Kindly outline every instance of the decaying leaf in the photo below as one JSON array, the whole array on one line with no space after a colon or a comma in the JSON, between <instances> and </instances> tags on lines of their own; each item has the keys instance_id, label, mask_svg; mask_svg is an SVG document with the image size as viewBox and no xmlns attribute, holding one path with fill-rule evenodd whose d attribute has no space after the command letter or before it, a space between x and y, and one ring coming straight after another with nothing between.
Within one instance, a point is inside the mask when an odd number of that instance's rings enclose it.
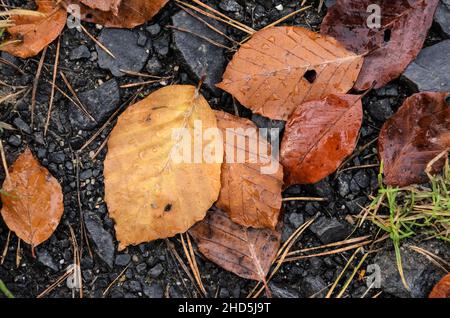
<instances>
[{"instance_id":1,"label":"decaying leaf","mask_svg":"<svg viewBox=\"0 0 450 318\"><path fill-rule=\"evenodd\" d=\"M281 237L280 232L267 229L259 229L247 228L234 223L228 218L227 214L218 209L209 212L204 220L198 223L188 231L195 239L202 254L210 260L227 270L243 278L261 281L265 281L268 272L279 248Z\"/></svg>"},{"instance_id":2,"label":"decaying leaf","mask_svg":"<svg viewBox=\"0 0 450 318\"><path fill-rule=\"evenodd\" d=\"M378 146L380 158L384 161L384 180L386 184L396 186L406 186L413 183L421 183L429 181L424 171L427 164L443 151L450 148L450 106L446 104L445 98L449 93L440 93L427 92L415 94L408 98L395 114L385 122L380 133ZM433 172L441 171L444 161L440 160L433 165Z\"/></svg>"},{"instance_id":3,"label":"decaying leaf","mask_svg":"<svg viewBox=\"0 0 450 318\"><path fill-rule=\"evenodd\" d=\"M81 17L83 21L100 24L106 27L119 28L133 28L146 22L154 16L164 7L168 0L143 0L103 1L109 3L114 3L119 6L117 13L113 12L105 11L99 8L95 9L91 6L87 6L83 4L86 1L76 0L66 0L62 2L66 5L75 4L80 5ZM98 3L100 1L87 1L92 2Z\"/></svg>"},{"instance_id":4,"label":"decaying leaf","mask_svg":"<svg viewBox=\"0 0 450 318\"><path fill-rule=\"evenodd\" d=\"M434 287L430 294L429 293L429 298L450 298L450 274L448 274L442 278Z\"/></svg>"},{"instance_id":5,"label":"decaying leaf","mask_svg":"<svg viewBox=\"0 0 450 318\"><path fill-rule=\"evenodd\" d=\"M311 100L316 100L333 93L346 93L353 87L363 63L363 57L348 51L337 41L333 38L325 35L321 35L300 27L272 27L256 32L247 43L243 44L227 67L223 80L218 86L231 94L243 104L254 112L273 119L287 120L288 117L298 105Z\"/></svg>"},{"instance_id":6,"label":"decaying leaf","mask_svg":"<svg viewBox=\"0 0 450 318\"><path fill-rule=\"evenodd\" d=\"M89 7L93 9L97 9L106 12L111 11L112 14L117 15L121 0L80 0L80 2Z\"/></svg>"},{"instance_id":7,"label":"decaying leaf","mask_svg":"<svg viewBox=\"0 0 450 318\"><path fill-rule=\"evenodd\" d=\"M17 57L26 58L35 56L58 37L62 31L65 25L67 16L66 10L61 7L56 7L56 1L52 0L35 0L39 12L46 16L26 15L15 15L10 18L15 25L6 29L10 36L7 40L12 42L1 46L0 50L5 51Z\"/></svg>"},{"instance_id":8,"label":"decaying leaf","mask_svg":"<svg viewBox=\"0 0 450 318\"><path fill-rule=\"evenodd\" d=\"M207 211L217 199L220 191L220 174L223 149L217 150L218 161L207 163L201 158L179 158L175 155L181 152L183 146L190 146L194 151L196 140L209 128L217 128L215 115L205 99L196 90L193 86L174 85L159 89L143 100L129 107L119 118L116 126L113 130L108 142L108 153L104 163L105 185L105 197L110 216L115 220L115 228L120 250L129 245L173 236L186 231L196 222L204 218ZM204 140L199 149L202 154L214 144L214 140ZM181 133L183 128L189 135Z\"/></svg>"},{"instance_id":9,"label":"decaying leaf","mask_svg":"<svg viewBox=\"0 0 450 318\"><path fill-rule=\"evenodd\" d=\"M224 140L225 159L228 155L231 160L224 160L222 167L221 181L222 185L219 198L216 206L228 213L232 221L241 225L248 227L260 228L264 227L274 229L277 225L282 202L281 191L283 179L283 169L276 158L272 158L270 145L266 140L264 136L260 136L256 125L246 119L237 117L221 111L216 111L217 124L222 133ZM238 160L240 152L244 160ZM268 170L273 167L272 171Z\"/></svg>"},{"instance_id":10,"label":"decaying leaf","mask_svg":"<svg viewBox=\"0 0 450 318\"><path fill-rule=\"evenodd\" d=\"M354 88L360 90L367 90L376 81L376 88L380 88L392 80L400 76L409 64L420 52L433 21L433 17L439 0L397 0L393 1L385 0L339 0L329 10L321 25L321 33L333 36L344 44L346 48L358 54L368 54L365 58L363 67ZM381 17L380 26L376 25L377 8L381 8Z\"/></svg>"},{"instance_id":11,"label":"decaying leaf","mask_svg":"<svg viewBox=\"0 0 450 318\"><path fill-rule=\"evenodd\" d=\"M280 160L284 167L285 175L285 181L286 185L316 183L335 171L345 158L353 152L362 122L363 115L361 97L354 95L330 95L321 100L304 103L298 106L287 123L281 145Z\"/></svg>"},{"instance_id":12,"label":"decaying leaf","mask_svg":"<svg viewBox=\"0 0 450 318\"><path fill-rule=\"evenodd\" d=\"M0 192L1 198L3 205L1 212L3 219L11 231L15 232L17 236L34 248L46 240L52 235L59 223L64 210L62 189L57 180L50 174L48 170L41 166L33 156L30 150L26 149L18 158L10 168L9 178L8 175L3 184L3 188L4 192Z\"/></svg>"}]
</instances>

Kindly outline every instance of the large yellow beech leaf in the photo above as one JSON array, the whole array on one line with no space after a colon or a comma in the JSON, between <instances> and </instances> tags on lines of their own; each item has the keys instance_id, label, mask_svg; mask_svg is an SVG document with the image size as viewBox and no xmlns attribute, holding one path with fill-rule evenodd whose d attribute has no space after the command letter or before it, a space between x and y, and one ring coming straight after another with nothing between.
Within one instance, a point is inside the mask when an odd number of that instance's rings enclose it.
<instances>
[{"instance_id":1,"label":"large yellow beech leaf","mask_svg":"<svg viewBox=\"0 0 450 318\"><path fill-rule=\"evenodd\" d=\"M223 157L223 148L214 146L222 144L218 138L201 138L209 127L218 130L215 115L205 99L198 92L194 86L175 85L159 89L143 100L131 106L120 116L108 142L108 152L105 162L105 196L110 215L116 223L115 228L120 251L127 246L173 236L186 231L195 223L203 219L207 211L218 198L220 187L221 161ZM192 147L192 152L186 152L183 160L172 154L181 153L187 144ZM203 151L212 154L206 162L202 156ZM194 155L194 141L200 151Z\"/></svg>"}]
</instances>

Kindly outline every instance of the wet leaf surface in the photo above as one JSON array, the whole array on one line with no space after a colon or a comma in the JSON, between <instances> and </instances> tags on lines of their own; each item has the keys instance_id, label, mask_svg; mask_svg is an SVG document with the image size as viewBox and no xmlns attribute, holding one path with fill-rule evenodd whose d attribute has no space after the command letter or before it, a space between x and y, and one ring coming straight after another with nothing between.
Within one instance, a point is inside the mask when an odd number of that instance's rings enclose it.
<instances>
[{"instance_id":1,"label":"wet leaf surface","mask_svg":"<svg viewBox=\"0 0 450 318\"><path fill-rule=\"evenodd\" d=\"M429 295L429 298L450 298L450 274L448 274L442 278L434 287Z\"/></svg>"},{"instance_id":2,"label":"wet leaf surface","mask_svg":"<svg viewBox=\"0 0 450 318\"><path fill-rule=\"evenodd\" d=\"M405 186L414 183L422 183L429 180L424 172L428 163L440 153L450 147L450 108L444 100L448 93L437 93L427 92L413 95L406 100L397 113L385 122L380 133L378 146L380 157L384 163L384 180L388 185ZM441 171L444 161L440 159L433 167L433 172Z\"/></svg>"},{"instance_id":3,"label":"wet leaf surface","mask_svg":"<svg viewBox=\"0 0 450 318\"><path fill-rule=\"evenodd\" d=\"M332 36L343 43L347 49L358 54L366 54L363 67L354 88L361 90L370 89L375 80L377 84L374 88L379 88L401 75L406 68L416 57L422 48L433 21L433 16L439 0L398 0L394 1L382 0L375 1L371 0L338 0L334 6L330 8L321 25L321 33ZM372 25L377 22L373 18L374 11L368 10L377 4L381 10L381 20L380 27Z\"/></svg>"},{"instance_id":4,"label":"wet leaf surface","mask_svg":"<svg viewBox=\"0 0 450 318\"><path fill-rule=\"evenodd\" d=\"M353 152L362 122L363 115L361 97L356 95L330 95L323 99L301 104L294 112L287 123L281 146L280 159L285 171L285 181L287 185L297 184L316 183L335 171L345 158Z\"/></svg>"},{"instance_id":5,"label":"wet leaf surface","mask_svg":"<svg viewBox=\"0 0 450 318\"><path fill-rule=\"evenodd\" d=\"M120 4L122 0L80 0L80 2L89 7L93 9L97 9L103 11L107 11L105 12L111 11L112 14L117 15Z\"/></svg>"},{"instance_id":6,"label":"wet leaf surface","mask_svg":"<svg viewBox=\"0 0 450 318\"><path fill-rule=\"evenodd\" d=\"M363 63L363 57L348 51L337 41L331 37L315 33L300 27L272 27L255 33L249 41L242 45L229 64L223 77L223 81L217 86L231 94L243 104L254 112L273 119L287 120L289 116L297 106L307 101L316 100L333 93L346 93L353 87Z\"/></svg>"}]
</instances>

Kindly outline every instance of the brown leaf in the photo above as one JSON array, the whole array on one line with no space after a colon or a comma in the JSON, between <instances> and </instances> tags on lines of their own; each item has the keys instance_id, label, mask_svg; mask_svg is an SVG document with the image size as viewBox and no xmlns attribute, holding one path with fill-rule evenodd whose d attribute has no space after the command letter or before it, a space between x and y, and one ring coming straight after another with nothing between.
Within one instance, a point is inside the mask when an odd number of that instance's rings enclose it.
<instances>
[{"instance_id":1,"label":"brown leaf","mask_svg":"<svg viewBox=\"0 0 450 318\"><path fill-rule=\"evenodd\" d=\"M450 274L448 274L442 278L434 287L430 294L429 293L429 298L450 298Z\"/></svg>"},{"instance_id":2,"label":"brown leaf","mask_svg":"<svg viewBox=\"0 0 450 318\"><path fill-rule=\"evenodd\" d=\"M183 162L178 163L173 155L187 140L181 135L174 138L175 129L186 129L192 138L186 143L192 147L195 143L194 128L196 121L201 121L203 131L196 131L202 133L209 128L217 128L215 115L205 99L197 92L195 87L186 85L174 85L157 90L143 100L129 107L119 118L116 126L113 130L108 142L108 153L104 164L105 186L105 197L110 216L115 220L115 228L120 250L131 244L137 244L161 238L167 238L186 231L196 222L204 218L205 214L217 199L220 191L220 174L223 152L218 153L218 162L207 163ZM214 143L210 141L203 141L202 151Z\"/></svg>"},{"instance_id":3,"label":"brown leaf","mask_svg":"<svg viewBox=\"0 0 450 318\"><path fill-rule=\"evenodd\" d=\"M281 145L280 158L285 170L285 181L286 185L316 183L335 171L345 158L354 151L363 115L361 97L354 95L330 95L321 100L308 102L300 105L294 112L287 123Z\"/></svg>"},{"instance_id":4,"label":"brown leaf","mask_svg":"<svg viewBox=\"0 0 450 318\"><path fill-rule=\"evenodd\" d=\"M62 190L60 185L56 179L43 167L36 160L28 148L18 158L10 168L10 173L3 183L3 190L0 194L3 203L3 207L1 213L5 222L11 231L15 232L17 236L34 248L46 240L53 234L59 223L64 210Z\"/></svg>"},{"instance_id":5,"label":"brown leaf","mask_svg":"<svg viewBox=\"0 0 450 318\"><path fill-rule=\"evenodd\" d=\"M380 133L378 146L380 158L384 161L384 180L386 184L396 186L406 186L413 183L422 183L429 180L424 172L428 163L443 151L450 148L450 106L446 104L445 98L448 93L439 93L425 92L416 94L408 98L395 114L385 122ZM444 161L440 159L433 167L433 172L441 171Z\"/></svg>"},{"instance_id":6,"label":"brown leaf","mask_svg":"<svg viewBox=\"0 0 450 318\"><path fill-rule=\"evenodd\" d=\"M249 41L242 45L229 64L223 77L223 82L217 85L237 98L242 104L258 114L274 119L286 120L292 112L298 105L311 100L316 100L332 93L346 93L353 87L363 63L363 57L348 51L337 41L332 37L321 35L300 27L271 27L255 33Z\"/></svg>"},{"instance_id":7,"label":"brown leaf","mask_svg":"<svg viewBox=\"0 0 450 318\"><path fill-rule=\"evenodd\" d=\"M376 88L380 88L392 80L400 76L409 64L420 52L433 21L433 16L439 0L399 0L391 1L385 0L381 1L367 0L338 0L336 4L330 8L321 25L321 33L332 36L343 43L347 49L358 54L368 54L365 58L363 67L354 88L360 90L367 90L376 81ZM379 5L381 9L381 28L375 28L367 22L372 22L370 16L372 12L367 8L374 4Z\"/></svg>"},{"instance_id":8,"label":"brown leaf","mask_svg":"<svg viewBox=\"0 0 450 318\"><path fill-rule=\"evenodd\" d=\"M279 232L267 229L257 229L247 228L233 223L223 211L217 209L209 212L204 220L198 223L188 231L196 241L201 252L205 257L222 267L226 270L232 272L241 277L264 282L273 261L277 254L280 244L281 236Z\"/></svg>"},{"instance_id":9,"label":"brown leaf","mask_svg":"<svg viewBox=\"0 0 450 318\"><path fill-rule=\"evenodd\" d=\"M64 3L67 7L68 4L79 4L81 11L81 18L83 21L100 24L106 27L119 28L133 28L146 22L154 16L164 7L168 0L128 0L120 1L117 14L111 14L111 12L106 12L99 9L94 9L85 5L80 2L82 0L65 0Z\"/></svg>"},{"instance_id":10,"label":"brown leaf","mask_svg":"<svg viewBox=\"0 0 450 318\"><path fill-rule=\"evenodd\" d=\"M115 15L117 15L121 1L122 0L80 0L83 4L93 9L97 9L99 10L108 12L109 11Z\"/></svg>"},{"instance_id":11,"label":"brown leaf","mask_svg":"<svg viewBox=\"0 0 450 318\"><path fill-rule=\"evenodd\" d=\"M239 150L245 155L245 161L232 163L228 160L223 159L221 179L222 186L216 206L228 213L232 221L244 226L259 228L264 227L275 229L278 222L282 201L281 192L283 173L282 167L275 158L271 159L271 147L264 137L260 137L256 125L246 119L237 117L221 111L215 111L217 123L224 139L225 159L228 154L237 162ZM269 166L273 160L278 167L274 173L263 174L261 169ZM236 135L230 133L231 138L227 138L227 130L233 129ZM238 142L238 135L242 137L242 142ZM250 143L255 144L255 148L250 147Z\"/></svg>"},{"instance_id":12,"label":"brown leaf","mask_svg":"<svg viewBox=\"0 0 450 318\"><path fill-rule=\"evenodd\" d=\"M11 19L15 25L6 29L10 36L7 40L12 41L20 40L20 42L3 45L0 50L7 52L17 57L26 58L35 56L58 37L62 31L65 25L67 16L66 10L62 8L56 8L55 1L41 0L36 0L39 12L45 14L44 17L25 15L12 16Z\"/></svg>"}]
</instances>

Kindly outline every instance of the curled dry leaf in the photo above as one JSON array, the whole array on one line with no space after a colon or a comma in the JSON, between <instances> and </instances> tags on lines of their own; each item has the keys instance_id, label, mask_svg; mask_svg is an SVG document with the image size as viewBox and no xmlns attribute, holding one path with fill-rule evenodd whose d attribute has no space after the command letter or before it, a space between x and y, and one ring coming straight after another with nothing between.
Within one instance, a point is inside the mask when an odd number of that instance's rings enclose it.
<instances>
[{"instance_id":1,"label":"curled dry leaf","mask_svg":"<svg viewBox=\"0 0 450 318\"><path fill-rule=\"evenodd\" d=\"M450 298L450 274L448 274L442 278L434 287L430 294L429 293L429 298Z\"/></svg>"},{"instance_id":2,"label":"curled dry leaf","mask_svg":"<svg viewBox=\"0 0 450 318\"><path fill-rule=\"evenodd\" d=\"M204 218L207 211L217 199L220 191L220 174L223 149L217 149L217 153L211 156L219 159L208 163L199 158L192 159L190 150L184 154L190 157L179 158L182 148L187 146L196 151L197 138L210 128L217 128L215 115L205 99L191 86L176 85L159 89L143 100L129 107L119 118L116 126L113 130L108 142L108 153L104 163L105 185L105 197L110 216L115 220L115 228L120 250L131 244L137 244L161 238L170 237L186 231L196 222ZM214 145L214 140L203 140L203 145L199 147L200 156Z\"/></svg>"},{"instance_id":3,"label":"curled dry leaf","mask_svg":"<svg viewBox=\"0 0 450 318\"><path fill-rule=\"evenodd\" d=\"M104 1L118 4L118 9L117 14L113 8L112 12L102 10L87 6L83 4L86 1L78 0L63 0L63 4L67 6L70 4L75 4L80 6L81 19L84 21L93 23L100 24L106 27L117 28L133 28L146 22L154 16L164 7L168 0L137 0L111 1ZM98 3L98 1L87 1L92 2Z\"/></svg>"},{"instance_id":4,"label":"curled dry leaf","mask_svg":"<svg viewBox=\"0 0 450 318\"><path fill-rule=\"evenodd\" d=\"M255 33L249 41L242 45L229 64L223 77L223 82L217 85L231 94L245 106L257 113L273 119L287 120L288 117L298 105L311 100L316 100L333 93L346 93L353 87L363 63L363 57L348 51L337 41L333 38L325 35L321 35L300 27L271 27Z\"/></svg>"},{"instance_id":5,"label":"curled dry leaf","mask_svg":"<svg viewBox=\"0 0 450 318\"><path fill-rule=\"evenodd\" d=\"M396 186L406 186L410 184L427 182L428 178L424 172L428 163L443 151L450 148L450 106L446 103L445 98L448 93L440 93L427 92L414 95L408 98L395 114L385 122L380 132L378 148L380 157L384 163L384 180L386 184ZM444 162L444 158L435 163L431 172L441 171Z\"/></svg>"},{"instance_id":6,"label":"curled dry leaf","mask_svg":"<svg viewBox=\"0 0 450 318\"><path fill-rule=\"evenodd\" d=\"M56 1L42 0L35 0L39 11L44 16L28 15L15 15L10 18L15 25L6 29L10 36L7 40L13 42L2 46L0 50L7 52L17 57L26 58L35 56L58 37L62 31L65 25L67 16L66 10L56 5Z\"/></svg>"},{"instance_id":7,"label":"curled dry leaf","mask_svg":"<svg viewBox=\"0 0 450 318\"><path fill-rule=\"evenodd\" d=\"M80 0L80 2L89 7L93 9L97 9L99 10L108 12L109 11L115 15L117 15L121 0Z\"/></svg>"},{"instance_id":8,"label":"curled dry leaf","mask_svg":"<svg viewBox=\"0 0 450 318\"><path fill-rule=\"evenodd\" d=\"M362 122L363 115L361 97L354 95L330 95L323 99L301 104L294 112L287 123L281 145L280 159L285 171L285 181L286 185L316 183L335 171L345 158L353 152Z\"/></svg>"},{"instance_id":9,"label":"curled dry leaf","mask_svg":"<svg viewBox=\"0 0 450 318\"><path fill-rule=\"evenodd\" d=\"M222 168L221 180L222 186L216 206L228 213L232 221L244 226L259 228L265 227L275 229L278 222L280 210L282 202L281 191L283 176L283 170L277 159L272 157L270 145L263 136L260 136L256 125L246 119L237 117L221 111L216 111L217 124L222 133L224 140L225 159ZM241 155L243 160L238 160Z\"/></svg>"},{"instance_id":10,"label":"curled dry leaf","mask_svg":"<svg viewBox=\"0 0 450 318\"><path fill-rule=\"evenodd\" d=\"M433 17L439 0L397 0L393 1L385 0L339 0L329 10L321 25L321 33L332 36L343 43L347 49L358 54L366 54L363 67L354 88L360 90L367 90L376 81L375 88L379 88L401 75L411 61L415 59L422 47L433 21ZM381 27L374 26L374 15L375 5L381 9Z\"/></svg>"},{"instance_id":11,"label":"curled dry leaf","mask_svg":"<svg viewBox=\"0 0 450 318\"><path fill-rule=\"evenodd\" d=\"M280 244L281 236L279 232L267 229L259 229L247 228L234 223L229 218L226 213L218 209L209 212L205 219L197 224L188 231L195 239L202 254L210 260L227 270L243 278L265 282L269 269L277 254Z\"/></svg>"},{"instance_id":12,"label":"curled dry leaf","mask_svg":"<svg viewBox=\"0 0 450 318\"><path fill-rule=\"evenodd\" d=\"M57 180L50 174L48 170L41 166L33 156L30 150L26 149L18 158L10 168L9 177L6 178L3 184L3 188L4 192L0 192L3 205L1 212L3 218L9 229L25 242L31 245L33 249L51 236L58 225L64 210L62 189Z\"/></svg>"}]
</instances>

